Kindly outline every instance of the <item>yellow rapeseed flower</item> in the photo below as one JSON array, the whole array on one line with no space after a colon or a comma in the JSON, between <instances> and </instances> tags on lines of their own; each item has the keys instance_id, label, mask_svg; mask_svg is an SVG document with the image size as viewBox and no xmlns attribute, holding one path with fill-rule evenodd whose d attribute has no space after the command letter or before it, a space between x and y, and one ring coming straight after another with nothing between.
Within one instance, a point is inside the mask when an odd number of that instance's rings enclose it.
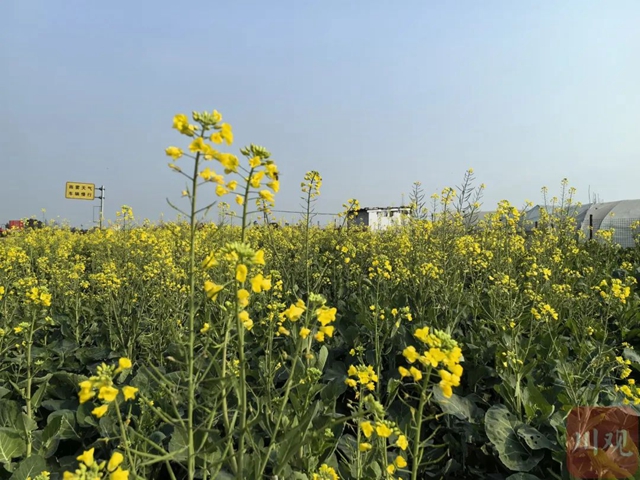
<instances>
[{"instance_id":1,"label":"yellow rapeseed flower","mask_svg":"<svg viewBox=\"0 0 640 480\"><path fill-rule=\"evenodd\" d=\"M362 431L366 438L370 438L374 430L374 428L370 421L363 421L365 422L361 422L360 427Z\"/></svg>"},{"instance_id":2,"label":"yellow rapeseed flower","mask_svg":"<svg viewBox=\"0 0 640 480\"><path fill-rule=\"evenodd\" d=\"M301 327L299 334L301 338L306 339L311 332L311 330L305 327L303 327L302 329Z\"/></svg>"},{"instance_id":3,"label":"yellow rapeseed flower","mask_svg":"<svg viewBox=\"0 0 640 480\"><path fill-rule=\"evenodd\" d=\"M123 357L119 359L119 369L123 370L132 368L132 364L131 360L125 357Z\"/></svg>"},{"instance_id":4,"label":"yellow rapeseed flower","mask_svg":"<svg viewBox=\"0 0 640 480\"><path fill-rule=\"evenodd\" d=\"M405 458L401 456L398 456L394 461L395 466L399 468L403 468L407 466L407 463Z\"/></svg>"},{"instance_id":5,"label":"yellow rapeseed flower","mask_svg":"<svg viewBox=\"0 0 640 480\"><path fill-rule=\"evenodd\" d=\"M334 321L335 321L336 317L337 310L335 307L331 308L324 306L316 310L317 319L319 323L323 326L325 326Z\"/></svg>"},{"instance_id":6,"label":"yellow rapeseed flower","mask_svg":"<svg viewBox=\"0 0 640 480\"><path fill-rule=\"evenodd\" d=\"M259 193L260 198L271 204L275 203L275 198L273 194L273 193L268 190L261 190Z\"/></svg>"},{"instance_id":7,"label":"yellow rapeseed flower","mask_svg":"<svg viewBox=\"0 0 640 480\"><path fill-rule=\"evenodd\" d=\"M393 432L393 430L383 423L378 423L376 426L376 432L378 436L384 438L388 438Z\"/></svg>"},{"instance_id":8,"label":"yellow rapeseed flower","mask_svg":"<svg viewBox=\"0 0 640 480\"><path fill-rule=\"evenodd\" d=\"M102 405L102 406L94 408L91 413L98 418L100 418L106 414L108 410L108 404L107 404Z\"/></svg>"},{"instance_id":9,"label":"yellow rapeseed flower","mask_svg":"<svg viewBox=\"0 0 640 480\"><path fill-rule=\"evenodd\" d=\"M411 375L417 383L419 381L422 379L422 372L418 369L412 366L409 371Z\"/></svg>"},{"instance_id":10,"label":"yellow rapeseed flower","mask_svg":"<svg viewBox=\"0 0 640 480\"><path fill-rule=\"evenodd\" d=\"M420 355L413 346L407 346L403 351L403 355L405 358L409 363L413 363L420 358Z\"/></svg>"},{"instance_id":11,"label":"yellow rapeseed flower","mask_svg":"<svg viewBox=\"0 0 640 480\"><path fill-rule=\"evenodd\" d=\"M285 336L289 336L290 335L290 331L284 327L282 326L281 325L278 329L278 333Z\"/></svg>"},{"instance_id":12,"label":"yellow rapeseed flower","mask_svg":"<svg viewBox=\"0 0 640 480\"><path fill-rule=\"evenodd\" d=\"M251 330L253 326L253 322L248 313L245 309L238 314L239 321L240 320L245 328L250 331Z\"/></svg>"},{"instance_id":13,"label":"yellow rapeseed flower","mask_svg":"<svg viewBox=\"0 0 640 480\"><path fill-rule=\"evenodd\" d=\"M169 146L165 151L168 157L169 156L175 160L179 159L183 154L183 152L180 148L173 146Z\"/></svg>"},{"instance_id":14,"label":"yellow rapeseed flower","mask_svg":"<svg viewBox=\"0 0 640 480\"><path fill-rule=\"evenodd\" d=\"M126 386L122 388L123 396L126 401L135 399L135 396L139 389L135 387L131 386Z\"/></svg>"},{"instance_id":15,"label":"yellow rapeseed flower","mask_svg":"<svg viewBox=\"0 0 640 480\"><path fill-rule=\"evenodd\" d=\"M94 462L94 454L95 448L91 448L91 449L83 452L83 454L77 457L77 460L83 463L88 467L92 466Z\"/></svg>"},{"instance_id":16,"label":"yellow rapeseed flower","mask_svg":"<svg viewBox=\"0 0 640 480\"><path fill-rule=\"evenodd\" d=\"M243 308L245 307L249 304L249 300L250 294L246 289L239 289L237 293L238 304Z\"/></svg>"},{"instance_id":17,"label":"yellow rapeseed flower","mask_svg":"<svg viewBox=\"0 0 640 480\"><path fill-rule=\"evenodd\" d=\"M205 281L204 288L205 291L208 298L214 301L215 301L219 292L223 290L224 287L222 285L218 285L213 282L209 281Z\"/></svg>"},{"instance_id":18,"label":"yellow rapeseed flower","mask_svg":"<svg viewBox=\"0 0 640 480\"><path fill-rule=\"evenodd\" d=\"M128 480L129 476L129 471L127 471L123 470L119 467L109 475L109 480Z\"/></svg>"},{"instance_id":19,"label":"yellow rapeseed flower","mask_svg":"<svg viewBox=\"0 0 640 480\"><path fill-rule=\"evenodd\" d=\"M220 134L227 144L227 145L231 145L233 142L233 136L232 129L231 125L225 123L221 125L221 127Z\"/></svg>"},{"instance_id":20,"label":"yellow rapeseed flower","mask_svg":"<svg viewBox=\"0 0 640 480\"><path fill-rule=\"evenodd\" d=\"M238 264L236 268L236 280L241 283L245 282L247 277L248 269L246 265L242 264Z\"/></svg>"},{"instance_id":21,"label":"yellow rapeseed flower","mask_svg":"<svg viewBox=\"0 0 640 480\"><path fill-rule=\"evenodd\" d=\"M264 250L258 250L255 254L253 261L255 264L264 266L265 264L264 254Z\"/></svg>"},{"instance_id":22,"label":"yellow rapeseed flower","mask_svg":"<svg viewBox=\"0 0 640 480\"><path fill-rule=\"evenodd\" d=\"M260 171L253 174L250 179L250 184L252 188L256 188L256 189L260 187L261 181L265 174L265 172L264 171Z\"/></svg>"},{"instance_id":23,"label":"yellow rapeseed flower","mask_svg":"<svg viewBox=\"0 0 640 480\"><path fill-rule=\"evenodd\" d=\"M108 403L114 401L118 393L118 389L111 386L102 386L99 390L98 398Z\"/></svg>"},{"instance_id":24,"label":"yellow rapeseed flower","mask_svg":"<svg viewBox=\"0 0 640 480\"><path fill-rule=\"evenodd\" d=\"M119 452L115 451L112 455L108 463L107 467L108 471L112 472L120 466L124 460L124 459L123 455Z\"/></svg>"},{"instance_id":25,"label":"yellow rapeseed flower","mask_svg":"<svg viewBox=\"0 0 640 480\"><path fill-rule=\"evenodd\" d=\"M291 304L289 308L283 312L283 315L287 317L290 321L294 322L298 321L304 312L306 308Z\"/></svg>"},{"instance_id":26,"label":"yellow rapeseed flower","mask_svg":"<svg viewBox=\"0 0 640 480\"><path fill-rule=\"evenodd\" d=\"M261 273L251 279L251 283L252 289L254 293L259 293L263 290L268 291L271 287L271 282L269 278L265 279Z\"/></svg>"}]
</instances>

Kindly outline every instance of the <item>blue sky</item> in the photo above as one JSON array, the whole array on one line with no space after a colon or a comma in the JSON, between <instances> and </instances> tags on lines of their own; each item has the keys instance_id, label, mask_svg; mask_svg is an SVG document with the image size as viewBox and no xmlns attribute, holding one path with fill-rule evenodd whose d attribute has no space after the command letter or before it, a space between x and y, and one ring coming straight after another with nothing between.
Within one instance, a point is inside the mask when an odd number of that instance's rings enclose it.
<instances>
[{"instance_id":1,"label":"blue sky","mask_svg":"<svg viewBox=\"0 0 640 480\"><path fill-rule=\"evenodd\" d=\"M303 2L299 1L173 2L166 1L6 0L0 3L0 63L3 67L0 77L0 222L33 215L69 220L75 226L92 224L92 203L64 199L65 181L91 182L107 186L106 217L112 220L121 205L131 205L137 217L156 220L175 216L164 199L179 200L183 179L168 169L164 149L183 140L170 126L174 113L218 109L233 126L236 140L230 152L252 142L267 147L280 167L282 188L277 198L277 209L299 210L299 183L307 170L317 169L325 179L317 211L337 212L348 198L358 198L363 206L399 205L414 181L421 181L428 194L459 183L467 167L475 170L478 182L486 183L485 210L504 198L520 206L526 199L541 203L540 187L547 185L554 194L565 176L578 190L578 199L586 202L588 187L606 201L640 197L640 2L633 0L609 2L560 1L341 1Z\"/></svg>"}]
</instances>

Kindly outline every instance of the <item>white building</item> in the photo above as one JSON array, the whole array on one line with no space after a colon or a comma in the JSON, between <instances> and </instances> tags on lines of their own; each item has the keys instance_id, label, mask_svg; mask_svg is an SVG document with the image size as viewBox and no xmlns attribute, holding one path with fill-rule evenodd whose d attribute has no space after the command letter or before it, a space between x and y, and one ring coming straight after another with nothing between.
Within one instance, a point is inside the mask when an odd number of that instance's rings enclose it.
<instances>
[{"instance_id":1,"label":"white building","mask_svg":"<svg viewBox=\"0 0 640 480\"><path fill-rule=\"evenodd\" d=\"M390 227L403 224L405 220L411 213L411 207L372 207L358 209L356 217L349 221L349 225L356 226L366 226L375 231L384 230Z\"/></svg>"}]
</instances>

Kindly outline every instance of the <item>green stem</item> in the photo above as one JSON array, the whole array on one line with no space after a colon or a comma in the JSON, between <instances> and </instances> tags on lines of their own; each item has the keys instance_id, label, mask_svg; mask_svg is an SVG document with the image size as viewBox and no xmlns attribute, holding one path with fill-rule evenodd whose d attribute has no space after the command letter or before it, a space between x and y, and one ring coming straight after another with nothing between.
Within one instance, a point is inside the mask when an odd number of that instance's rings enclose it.
<instances>
[{"instance_id":1,"label":"green stem","mask_svg":"<svg viewBox=\"0 0 640 480\"><path fill-rule=\"evenodd\" d=\"M360 479L362 475L362 454L360 451L360 446L362 434L360 423L362 417L363 411L363 389L361 385L360 392L358 408L358 418L359 416L357 431L357 439L356 446L357 450L356 465L356 478Z\"/></svg>"},{"instance_id":2,"label":"green stem","mask_svg":"<svg viewBox=\"0 0 640 480\"><path fill-rule=\"evenodd\" d=\"M239 317L240 311L240 306L236 297L236 326L238 337L238 351L240 375L240 380L239 385L240 391L239 400L240 422L240 431L238 443L238 467L236 477L239 480L244 480L243 468L244 466L244 455L247 419L247 394L246 373L244 343L244 338L245 328Z\"/></svg>"},{"instance_id":3,"label":"green stem","mask_svg":"<svg viewBox=\"0 0 640 480\"><path fill-rule=\"evenodd\" d=\"M420 399L418 408L416 412L417 417L416 422L416 427L414 433L412 453L412 471L411 480L418 480L418 469L421 462L423 449L420 446L420 441L424 407L429 399L429 395L427 395L427 390L429 381L431 374L431 368L430 368L424 378L420 395Z\"/></svg>"},{"instance_id":4,"label":"green stem","mask_svg":"<svg viewBox=\"0 0 640 480\"><path fill-rule=\"evenodd\" d=\"M34 329L35 329L36 315L32 313L32 320L29 331L29 335L27 340L26 351L27 373L25 393L26 407L26 414L29 419L33 421L32 392L32 348ZM25 435L27 440L26 457L31 456L33 447L32 436L28 426L25 423Z\"/></svg>"},{"instance_id":5,"label":"green stem","mask_svg":"<svg viewBox=\"0 0 640 480\"><path fill-rule=\"evenodd\" d=\"M244 242L247 223L247 217L248 199L250 191L250 187L251 187L250 183L254 168L251 168L245 187L242 216L241 235L241 242Z\"/></svg>"},{"instance_id":6,"label":"green stem","mask_svg":"<svg viewBox=\"0 0 640 480\"><path fill-rule=\"evenodd\" d=\"M296 369L297 361L299 357L303 340L298 338L295 355L293 356L291 370L285 388L285 392L283 396L280 400L281 404L273 431L271 433L271 439L266 454L265 454L259 471L259 475L262 475L266 467L272 451L276 443L277 436L284 413L293 384ZM283 466L272 472L277 476ZM307 313L307 321L304 325L308 324L308 310Z\"/></svg>"},{"instance_id":7,"label":"green stem","mask_svg":"<svg viewBox=\"0 0 640 480\"><path fill-rule=\"evenodd\" d=\"M195 330L195 250L197 191L197 183L200 155L199 151L195 158L193 175L192 180L192 187L190 221L189 257L189 341L187 355L188 398L187 413L188 447L188 454L187 471L189 480L195 479L195 455L194 426L195 394L196 384L194 376L195 350L195 343L196 339Z\"/></svg>"},{"instance_id":8,"label":"green stem","mask_svg":"<svg viewBox=\"0 0 640 480\"><path fill-rule=\"evenodd\" d=\"M244 339L245 328L239 317L240 311L240 306L236 295L235 303L236 323L236 327L238 338L238 355L240 375L238 406L240 416L239 421L240 432L238 443L237 460L236 479L241 480L244 478L244 456L247 421L247 396L246 373L246 365ZM248 198L251 186L250 181L254 170L253 167L250 171L245 187L242 218L241 240L244 244L246 234L247 218ZM244 281L241 287L244 288Z\"/></svg>"},{"instance_id":9,"label":"green stem","mask_svg":"<svg viewBox=\"0 0 640 480\"><path fill-rule=\"evenodd\" d=\"M120 410L119 405L117 401L114 402L117 416L120 428L120 431L122 438L121 446L123 444L129 465L135 472L135 466L131 452L129 446L129 442L127 436L123 419Z\"/></svg>"}]
</instances>

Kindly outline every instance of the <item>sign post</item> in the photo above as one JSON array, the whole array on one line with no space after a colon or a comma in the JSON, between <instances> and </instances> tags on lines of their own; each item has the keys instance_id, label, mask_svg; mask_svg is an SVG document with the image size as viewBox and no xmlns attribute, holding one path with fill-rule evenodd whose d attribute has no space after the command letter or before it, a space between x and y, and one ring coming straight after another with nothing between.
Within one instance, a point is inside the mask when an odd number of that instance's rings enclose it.
<instances>
[{"instance_id":1,"label":"sign post","mask_svg":"<svg viewBox=\"0 0 640 480\"><path fill-rule=\"evenodd\" d=\"M67 182L65 190L65 198L80 200L95 200L97 197L100 201L100 213L99 224L101 230L103 226L104 212L105 188L103 185L96 189L95 184L91 183ZM96 197L96 190L100 190L100 195Z\"/></svg>"},{"instance_id":2,"label":"sign post","mask_svg":"<svg viewBox=\"0 0 640 480\"><path fill-rule=\"evenodd\" d=\"M107 190L105 188L102 184L102 186L97 189L101 192L101 193L99 197L100 201L100 211L99 224L99 228L102 229L103 228L104 210L105 191Z\"/></svg>"}]
</instances>

